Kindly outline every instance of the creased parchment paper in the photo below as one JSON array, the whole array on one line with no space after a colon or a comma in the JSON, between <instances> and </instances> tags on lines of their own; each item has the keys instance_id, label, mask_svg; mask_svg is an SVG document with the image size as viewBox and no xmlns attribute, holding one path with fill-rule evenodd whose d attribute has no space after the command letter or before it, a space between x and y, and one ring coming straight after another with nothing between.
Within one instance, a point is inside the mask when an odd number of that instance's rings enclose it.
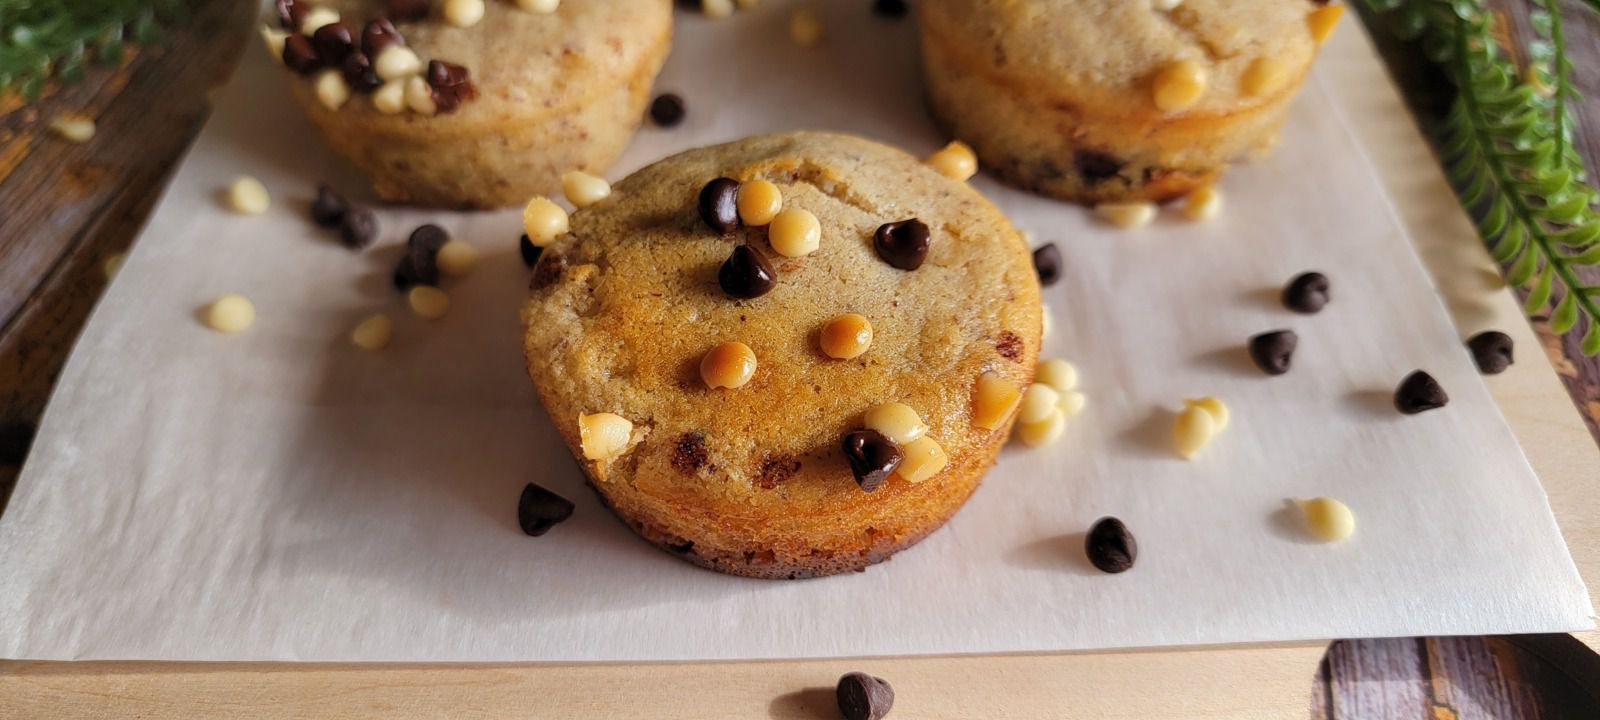
<instances>
[{"instance_id":1,"label":"creased parchment paper","mask_svg":"<svg viewBox=\"0 0 1600 720\"><path fill-rule=\"evenodd\" d=\"M1008 449L965 510L926 542L864 573L800 583L734 579L699 570L639 541L596 502L535 401L522 367L516 311L528 274L516 254L518 214L383 210L380 245L355 255L303 219L317 181L362 188L289 105L284 75L252 47L68 363L0 530L0 657L55 659L362 661L664 660L1047 651L1395 635L1559 631L1591 627L1591 607L1536 480L1476 372L1373 175L1382 146L1353 131L1336 78L1379 76L1357 28L1342 28L1297 101L1277 152L1225 178L1226 210L1211 224L1189 225L1170 212L1139 232L1111 231L1081 209L976 180L1019 225L1062 247L1066 277L1045 293L1056 324L1045 351L1079 363L1090 406L1048 450ZM925 153L941 144L920 103L912 22L874 19L862 3L816 3L829 32L822 47L799 50L787 41L787 2L770 2L720 22L680 12L677 44L657 88L687 97L689 118L676 130L643 129L611 178L681 149L766 131L813 127L852 131ZM387 280L406 232L424 221L437 222L486 251L476 273L449 286L455 307L437 323L411 317ZM1235 419L1196 463L1178 460L1166 446L1171 417L1184 396L1225 397ZM1082 531L1107 513L1126 520L1142 548L1133 572L1102 576L1081 558ZM1337 546L1304 540L1287 497L1335 495L1355 510L1358 534ZM516 498L534 480L578 502L575 518L535 540L516 529ZM1250 334L1290 327L1302 337L1292 373L1266 378L1238 350ZM1427 368L1452 395L1447 409L1402 418L1389 405L1394 384L1414 368ZM1290 315L1274 299L1284 280L1310 268L1332 277L1334 301L1317 316ZM223 337L196 322L196 309L227 291L252 297L260 317L247 334ZM219 206L216 193L243 172L262 178L275 200L265 216L236 217ZM395 342L380 354L353 349L349 329L375 310L396 318Z\"/></svg>"}]
</instances>

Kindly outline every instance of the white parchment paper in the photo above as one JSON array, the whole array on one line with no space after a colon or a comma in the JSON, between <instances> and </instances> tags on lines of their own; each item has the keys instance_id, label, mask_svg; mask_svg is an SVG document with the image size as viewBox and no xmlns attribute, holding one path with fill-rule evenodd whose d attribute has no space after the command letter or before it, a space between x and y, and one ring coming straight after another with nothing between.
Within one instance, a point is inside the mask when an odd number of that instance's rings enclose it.
<instances>
[{"instance_id":1,"label":"white parchment paper","mask_svg":"<svg viewBox=\"0 0 1600 720\"><path fill-rule=\"evenodd\" d=\"M1045 293L1056 323L1045 352L1077 361L1091 402L1060 443L1042 451L1009 450L955 521L920 545L864 573L798 583L737 579L697 569L639 541L596 502L532 396L522 365L515 312L528 276L516 254L517 214L384 210L381 244L364 254L349 253L303 218L317 181L361 188L290 106L283 74L253 47L69 361L0 530L0 657L62 659L399 661L650 660L1010 652L1393 635L1557 631L1591 627L1591 607L1535 478L1490 398L1374 178L1374 144L1351 131L1334 77L1379 77L1368 45L1348 26L1333 40L1295 107L1278 152L1225 178L1226 211L1210 225L1186 224L1169 213L1139 232L1110 231L1081 209L976 180L1022 226L1062 246L1066 277ZM786 2L714 23L681 12L676 49L657 87L688 98L688 121L676 130L643 129L611 178L682 149L754 133L804 127L849 130L925 153L941 144L919 100L912 23L874 19L861 3L813 3L828 23L825 45L804 51L786 41ZM471 277L448 285L455 307L437 323L411 317L387 280L406 232L430 220L483 247L486 259ZM1235 419L1198 462L1179 461L1166 447L1172 412L1184 396L1221 395ZM1137 568L1118 577L1098 574L1081 558L1082 531L1106 513L1126 519L1142 547ZM1305 541L1285 499L1319 495L1339 496L1357 513L1359 533L1337 546ZM576 517L536 540L517 531L516 498L534 480L577 501ZM1294 328L1302 345L1290 375L1269 379L1250 367L1238 348L1251 333ZM1311 268L1331 275L1335 301L1317 316L1290 315L1274 299L1287 277ZM1398 379L1424 367L1451 393L1449 407L1412 418L1395 414L1389 397ZM260 318L246 335L220 336L196 322L196 309L226 291L252 297ZM275 197L268 214L244 219L220 208L215 194L241 172L261 177ZM346 339L356 320L380 309L396 318L396 339L384 353L360 353Z\"/></svg>"}]
</instances>

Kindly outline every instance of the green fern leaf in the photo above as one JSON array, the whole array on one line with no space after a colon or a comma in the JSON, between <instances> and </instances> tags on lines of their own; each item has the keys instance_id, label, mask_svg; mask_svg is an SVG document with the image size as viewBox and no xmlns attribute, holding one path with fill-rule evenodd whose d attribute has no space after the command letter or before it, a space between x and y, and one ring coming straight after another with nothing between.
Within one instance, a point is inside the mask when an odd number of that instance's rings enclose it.
<instances>
[{"instance_id":1,"label":"green fern leaf","mask_svg":"<svg viewBox=\"0 0 1600 720\"><path fill-rule=\"evenodd\" d=\"M1551 317L1550 322L1551 332L1557 335L1565 334L1573 328L1578 318L1578 305L1576 301L1578 293L1567 292L1562 298Z\"/></svg>"},{"instance_id":2,"label":"green fern leaf","mask_svg":"<svg viewBox=\"0 0 1600 720\"><path fill-rule=\"evenodd\" d=\"M1513 286L1520 287L1526 284L1531 278L1538 267L1539 253L1530 249L1522 254L1512 266L1507 277L1507 282Z\"/></svg>"},{"instance_id":3,"label":"green fern leaf","mask_svg":"<svg viewBox=\"0 0 1600 720\"><path fill-rule=\"evenodd\" d=\"M1600 321L1591 319L1583 341L1581 347L1582 353L1586 356L1592 357L1600 353Z\"/></svg>"},{"instance_id":4,"label":"green fern leaf","mask_svg":"<svg viewBox=\"0 0 1600 720\"><path fill-rule=\"evenodd\" d=\"M1526 230L1521 224L1515 224L1500 238L1492 245L1492 256L1497 265L1505 265L1522 252L1526 245L1528 235Z\"/></svg>"},{"instance_id":5,"label":"green fern leaf","mask_svg":"<svg viewBox=\"0 0 1600 720\"><path fill-rule=\"evenodd\" d=\"M1524 302L1524 312L1529 315L1535 314L1544 308L1550 300L1554 283L1554 273L1551 266L1547 265L1540 271L1538 281Z\"/></svg>"}]
</instances>

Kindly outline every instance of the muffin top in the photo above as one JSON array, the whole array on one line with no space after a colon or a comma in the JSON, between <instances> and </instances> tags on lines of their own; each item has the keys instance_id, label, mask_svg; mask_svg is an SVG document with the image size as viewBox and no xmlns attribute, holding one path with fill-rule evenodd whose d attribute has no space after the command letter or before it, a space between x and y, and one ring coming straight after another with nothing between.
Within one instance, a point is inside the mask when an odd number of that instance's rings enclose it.
<instances>
[{"instance_id":1,"label":"muffin top","mask_svg":"<svg viewBox=\"0 0 1600 720\"><path fill-rule=\"evenodd\" d=\"M1241 105L1261 101L1244 87L1247 74L1258 60L1283 73L1285 91L1290 91L1311 64L1317 45L1307 20L1319 4L1309 0L1181 0L1175 3L1158 0L942 0L917 7L926 31L947 51L962 53L967 65L1011 81L1023 92L1039 93L1052 101L1068 103L1089 114L1133 116L1156 111L1151 99L1156 75L1177 60L1193 60L1206 72L1207 84L1204 94L1186 113L1222 114Z\"/></svg>"},{"instance_id":2,"label":"muffin top","mask_svg":"<svg viewBox=\"0 0 1600 720\"><path fill-rule=\"evenodd\" d=\"M917 487L938 486L949 471L914 486L895 475L869 495L858 487L839 447L844 433L861 427L866 409L894 400L915 408L950 459L947 468L980 473L1003 431L972 426L972 394L979 375L992 370L1022 388L1031 380L1042 330L1039 286L1028 249L999 211L967 184L945 178L904 152L859 138L816 131L754 137L687 152L646 167L617 184L609 197L572 215L570 232L545 249L523 311L528 369L557 428L576 449L580 414L612 412L634 423L633 445L626 454L593 467L603 487L619 483L677 505L759 514L801 508L808 514L902 500ZM697 212L697 197L709 180L770 180L780 188L785 208L805 208L821 222L821 246L809 255L788 259L772 252L765 227L742 227L725 236L709 228ZM763 252L777 272L776 288L754 299L735 300L719 286L719 269L742 242ZM932 230L926 263L914 270L897 270L878 256L873 235L883 224L917 217ZM736 389L708 389L699 372L701 358L714 347L729 340L747 344L758 360L751 382ZM864 315L874 328L871 347L853 360L830 359L819 348L819 329L844 312Z\"/></svg>"},{"instance_id":3,"label":"muffin top","mask_svg":"<svg viewBox=\"0 0 1600 720\"><path fill-rule=\"evenodd\" d=\"M451 26L442 16L442 2L435 2L427 18L393 23L406 45L418 55L424 68L434 59L465 67L478 94L451 112L426 117L409 111L391 115L378 112L368 95L355 94L336 112L357 116L380 131L385 124L429 123L438 131L516 121L526 124L586 103L593 97L632 79L637 70L663 56L671 40L672 0L563 1L555 12L546 14L523 10L510 0L486 0L482 20L468 27ZM309 0L309 5L337 11L360 47L363 27L372 19L389 16L379 0ZM296 77L297 91L309 92L310 79Z\"/></svg>"}]
</instances>

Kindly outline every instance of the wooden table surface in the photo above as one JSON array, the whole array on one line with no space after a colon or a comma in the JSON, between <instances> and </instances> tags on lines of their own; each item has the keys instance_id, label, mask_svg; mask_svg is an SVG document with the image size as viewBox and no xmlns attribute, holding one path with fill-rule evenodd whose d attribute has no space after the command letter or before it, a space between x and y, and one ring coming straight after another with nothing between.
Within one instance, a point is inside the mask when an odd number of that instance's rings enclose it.
<instances>
[{"instance_id":1,"label":"wooden table surface","mask_svg":"<svg viewBox=\"0 0 1600 720\"><path fill-rule=\"evenodd\" d=\"M14 482L51 388L78 333L106 283L105 262L132 244L170 173L208 114L207 90L224 82L242 48L256 50L253 25L255 3L245 0L206 2L190 26L170 33L163 48L130 54L119 68L92 72L83 84L52 91L33 108L0 95L0 512ZM1546 636L1345 640L1332 644L1315 678L1306 678L1307 714L1313 718L1394 718L1426 720L1474 720L1478 718L1600 718L1600 658L1567 635ZM1588 99L1579 110L1579 145L1593 169L1600 166L1600 19L1575 0L1568 0L1568 25L1579 83ZM1600 362L1580 356L1575 339L1554 338L1537 318L1534 329L1594 436L1600 439ZM1438 81L1406 49L1378 38L1387 60L1421 116L1438 112ZM43 126L57 112L83 113L96 118L100 132L87 144L73 145L52 136ZM1517 0L1504 0L1510 29L1526 38L1526 8ZM784 712L775 697L773 717L828 717L827 712ZM1537 354L1523 351L1519 360L1538 362ZM791 705L807 705L803 692Z\"/></svg>"}]
</instances>

